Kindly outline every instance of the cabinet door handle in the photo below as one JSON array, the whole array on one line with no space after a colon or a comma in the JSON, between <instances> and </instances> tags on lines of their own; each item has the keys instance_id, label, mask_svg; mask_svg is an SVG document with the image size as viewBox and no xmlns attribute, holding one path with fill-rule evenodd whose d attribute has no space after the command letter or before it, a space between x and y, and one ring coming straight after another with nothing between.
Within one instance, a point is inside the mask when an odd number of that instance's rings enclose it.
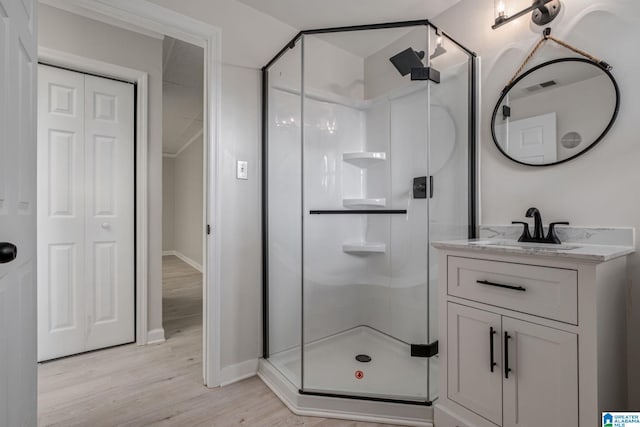
<instances>
[{"instance_id":1,"label":"cabinet door handle","mask_svg":"<svg viewBox=\"0 0 640 427\"><path fill-rule=\"evenodd\" d=\"M506 379L510 378L509 377L509 372L513 371L509 368L509 341L511 337L505 330L504 335L504 374Z\"/></svg>"},{"instance_id":2,"label":"cabinet door handle","mask_svg":"<svg viewBox=\"0 0 640 427\"><path fill-rule=\"evenodd\" d=\"M525 291L527 289L521 286L517 286L502 284L492 282L484 280L477 280L477 283L480 284L485 285L502 288L520 291L524 292Z\"/></svg>"},{"instance_id":3,"label":"cabinet door handle","mask_svg":"<svg viewBox=\"0 0 640 427\"><path fill-rule=\"evenodd\" d=\"M494 368L497 364L494 360L494 336L497 332L496 331L493 327L490 327L490 371L494 373Z\"/></svg>"}]
</instances>

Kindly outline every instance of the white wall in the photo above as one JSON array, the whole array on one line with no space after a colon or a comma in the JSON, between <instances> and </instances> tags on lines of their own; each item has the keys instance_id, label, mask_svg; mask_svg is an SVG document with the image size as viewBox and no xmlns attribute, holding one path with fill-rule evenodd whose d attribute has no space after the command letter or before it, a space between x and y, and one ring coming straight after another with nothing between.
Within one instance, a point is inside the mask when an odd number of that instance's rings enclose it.
<instances>
[{"instance_id":1,"label":"white wall","mask_svg":"<svg viewBox=\"0 0 640 427\"><path fill-rule=\"evenodd\" d=\"M162 280L161 261L162 239L162 40L141 35L62 11L39 3L39 12L38 44L42 46L142 71L149 72L149 157L148 161L149 205L148 233L149 257L148 273L149 283L148 306L149 304L148 325L149 330L162 328Z\"/></svg>"},{"instance_id":2,"label":"white wall","mask_svg":"<svg viewBox=\"0 0 640 427\"><path fill-rule=\"evenodd\" d=\"M163 157L163 161L162 174L163 178L162 182L163 196L163 206L162 213L163 231L162 235L163 251L173 251L175 246L174 241L174 179L175 159L170 157Z\"/></svg>"},{"instance_id":3,"label":"white wall","mask_svg":"<svg viewBox=\"0 0 640 427\"><path fill-rule=\"evenodd\" d=\"M261 114L260 81L260 68L296 34L296 30L272 18L233 0L194 0L177 2L173 0L151 0L156 4L219 27L222 31L222 61L221 144L220 148L224 166L221 171L222 187L221 201L223 229L212 231L219 234L222 249L221 276L221 364L223 368L256 358L261 355L262 334L261 293L261 211L260 160L261 144L260 121ZM247 160L249 179L244 182L235 178L237 160Z\"/></svg>"},{"instance_id":4,"label":"white wall","mask_svg":"<svg viewBox=\"0 0 640 427\"><path fill-rule=\"evenodd\" d=\"M204 238L203 221L203 141L200 136L190 144L176 157L163 157L163 252L169 252L174 251L192 260L195 264L202 265L202 258Z\"/></svg>"},{"instance_id":5,"label":"white wall","mask_svg":"<svg viewBox=\"0 0 640 427\"><path fill-rule=\"evenodd\" d=\"M202 257L204 233L203 226L203 140L200 136L174 159L173 202L173 226L174 244L172 249L192 260L197 264L202 265Z\"/></svg>"},{"instance_id":6,"label":"white wall","mask_svg":"<svg viewBox=\"0 0 640 427\"><path fill-rule=\"evenodd\" d=\"M261 112L260 91L260 78L256 70L224 64L223 71L221 134L223 163L221 174L222 184L222 229L217 231L222 241L221 278L221 305L222 309L221 356L222 366L227 366L261 356L262 335L261 290L262 277L261 240L261 181L260 177L261 145L260 116ZM236 160L248 160L248 180L236 180Z\"/></svg>"},{"instance_id":7,"label":"white wall","mask_svg":"<svg viewBox=\"0 0 640 427\"><path fill-rule=\"evenodd\" d=\"M491 113L500 92L529 50L540 37L541 28L530 26L528 18L522 18L497 30L490 29L493 19L493 0L464 0L433 21L461 42L479 53L482 59L481 126L481 154L482 224L506 224L515 219L522 219L527 208L533 206L540 208L545 220L568 220L579 226L629 226L640 228L640 173L637 165L640 152L637 135L637 118L639 114L640 84L637 74L640 63L635 53L640 35L640 2L632 0L604 1L564 0L562 13L551 25L556 36L601 57L614 66L613 73L621 88L621 106L618 120L609 134L600 144L581 157L565 164L544 168L537 168L521 166L503 157L494 145L489 132ZM628 304L628 373L631 409L640 407L640 311L640 252L629 257L630 282ZM557 50L563 56L574 56L568 51Z\"/></svg>"}]
</instances>

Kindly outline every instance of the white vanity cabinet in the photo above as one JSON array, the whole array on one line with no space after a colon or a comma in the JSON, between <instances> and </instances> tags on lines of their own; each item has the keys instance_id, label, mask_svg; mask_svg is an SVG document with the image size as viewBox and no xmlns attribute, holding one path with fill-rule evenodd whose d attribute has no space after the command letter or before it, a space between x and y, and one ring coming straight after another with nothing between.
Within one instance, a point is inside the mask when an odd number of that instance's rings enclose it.
<instances>
[{"instance_id":1,"label":"white vanity cabinet","mask_svg":"<svg viewBox=\"0 0 640 427\"><path fill-rule=\"evenodd\" d=\"M455 303L447 303L448 325L448 394L449 398L497 425L512 426L578 426L578 397L577 334L563 331ZM491 371L491 359L494 364Z\"/></svg>"},{"instance_id":2,"label":"white vanity cabinet","mask_svg":"<svg viewBox=\"0 0 640 427\"><path fill-rule=\"evenodd\" d=\"M435 427L532 427L543 426L588 427L600 425L601 411L626 410L626 255L622 250L608 256L569 255L543 251L519 254L449 242L433 244L439 251L439 271L446 272L439 277L439 331L440 395L435 404Z\"/></svg>"}]
</instances>

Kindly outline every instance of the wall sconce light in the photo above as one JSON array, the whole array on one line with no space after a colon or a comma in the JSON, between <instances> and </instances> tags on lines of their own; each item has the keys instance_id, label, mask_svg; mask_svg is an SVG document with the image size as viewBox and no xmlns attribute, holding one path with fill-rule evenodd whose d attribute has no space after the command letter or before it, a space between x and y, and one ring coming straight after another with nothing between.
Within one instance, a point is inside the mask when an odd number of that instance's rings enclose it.
<instances>
[{"instance_id":1,"label":"wall sconce light","mask_svg":"<svg viewBox=\"0 0 640 427\"><path fill-rule=\"evenodd\" d=\"M555 19L561 9L561 5L560 0L534 0L531 6L515 13L509 13L509 3L514 0L494 0L494 6L495 22L492 28L495 29L532 11L532 21L536 24L540 26L546 25Z\"/></svg>"}]
</instances>

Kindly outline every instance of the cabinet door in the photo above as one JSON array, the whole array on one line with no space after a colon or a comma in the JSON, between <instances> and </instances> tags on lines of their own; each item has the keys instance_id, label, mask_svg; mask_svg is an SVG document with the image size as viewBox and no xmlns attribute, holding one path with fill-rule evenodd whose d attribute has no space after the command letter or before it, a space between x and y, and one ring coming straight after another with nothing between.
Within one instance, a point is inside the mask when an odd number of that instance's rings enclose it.
<instances>
[{"instance_id":1,"label":"cabinet door","mask_svg":"<svg viewBox=\"0 0 640 427\"><path fill-rule=\"evenodd\" d=\"M509 336L504 347L504 362L511 370L504 380L504 427L519 426L523 427L556 425L566 427L578 427L578 376L577 335L570 333L510 318L503 317L502 325L504 333Z\"/></svg>"},{"instance_id":2,"label":"cabinet door","mask_svg":"<svg viewBox=\"0 0 640 427\"><path fill-rule=\"evenodd\" d=\"M447 359L448 367L448 398L492 422L500 425L502 421L502 403L501 348L501 317L496 314L452 303L448 303ZM493 352L490 345L493 344Z\"/></svg>"}]
</instances>

